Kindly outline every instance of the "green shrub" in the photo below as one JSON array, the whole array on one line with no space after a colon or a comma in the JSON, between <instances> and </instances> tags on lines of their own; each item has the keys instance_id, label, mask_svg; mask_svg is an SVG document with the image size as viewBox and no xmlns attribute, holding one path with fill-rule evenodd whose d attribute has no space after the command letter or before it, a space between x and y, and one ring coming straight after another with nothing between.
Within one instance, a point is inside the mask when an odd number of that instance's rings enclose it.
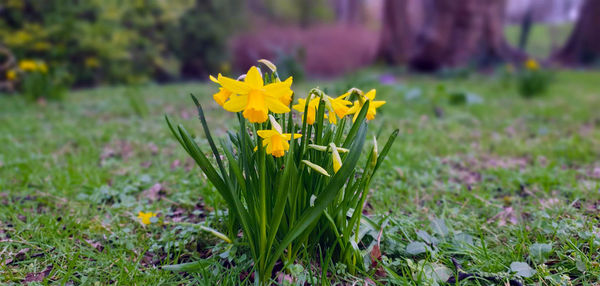
<instances>
[{"instance_id":1,"label":"green shrub","mask_svg":"<svg viewBox=\"0 0 600 286\"><path fill-rule=\"evenodd\" d=\"M167 34L167 43L168 49L177 55L177 59L181 62L181 73L185 76L205 75L212 71L229 72L231 68L229 62L229 55L227 51L227 41L233 30L239 29L243 19L242 7L245 2L240 0L197 0L193 6L185 12L175 25L171 25L170 30Z\"/></svg>"},{"instance_id":2,"label":"green shrub","mask_svg":"<svg viewBox=\"0 0 600 286\"><path fill-rule=\"evenodd\" d=\"M72 0L10 0L0 11L0 40L19 58L31 58L42 59L52 66L61 67L72 76L75 85L88 85L100 83L136 83L150 79L165 80L178 77L182 67L181 62L187 63L190 57L180 49L175 49L171 42L173 35L185 30L185 37L206 39L201 42L177 42L188 51L199 50L196 60L211 62L221 54L225 45L225 36L229 30L220 26L230 15L219 9L203 9L205 1L183 0L164 1L160 0L137 0L133 1L99 0L80 1ZM224 7L226 1L209 1ZM215 65L202 65L202 68L214 70ZM206 19L199 22L195 19Z\"/></svg>"},{"instance_id":3,"label":"green shrub","mask_svg":"<svg viewBox=\"0 0 600 286\"><path fill-rule=\"evenodd\" d=\"M524 97L532 97L545 94L550 84L551 79L551 75L549 71L544 70L540 68L538 63L534 60L530 59L525 64L525 66L518 76L518 85L519 93Z\"/></svg>"}]
</instances>

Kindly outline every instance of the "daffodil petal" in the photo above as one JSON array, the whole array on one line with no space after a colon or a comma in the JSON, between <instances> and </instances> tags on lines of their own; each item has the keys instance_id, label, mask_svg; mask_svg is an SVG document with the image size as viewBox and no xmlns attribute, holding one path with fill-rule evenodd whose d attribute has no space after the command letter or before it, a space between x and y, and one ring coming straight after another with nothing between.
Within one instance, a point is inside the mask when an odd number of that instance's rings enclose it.
<instances>
[{"instance_id":1,"label":"daffodil petal","mask_svg":"<svg viewBox=\"0 0 600 286\"><path fill-rule=\"evenodd\" d=\"M377 108L387 103L385 102L387 101L373 101L370 103L370 107L375 108Z\"/></svg>"},{"instance_id":2,"label":"daffodil petal","mask_svg":"<svg viewBox=\"0 0 600 286\"><path fill-rule=\"evenodd\" d=\"M239 94L243 95L248 93L251 89L245 82L238 81L221 75L220 76L219 74L218 81L222 86L224 88L232 92L232 93Z\"/></svg>"},{"instance_id":3,"label":"daffodil petal","mask_svg":"<svg viewBox=\"0 0 600 286\"><path fill-rule=\"evenodd\" d=\"M246 75L245 79L245 83L249 85L251 88L255 89L259 89L263 87L263 80L261 75L257 68L254 66L252 66Z\"/></svg>"},{"instance_id":4,"label":"daffodil petal","mask_svg":"<svg viewBox=\"0 0 600 286\"><path fill-rule=\"evenodd\" d=\"M292 138L292 134L286 133L287 134L282 134L285 138L287 140L291 140ZM294 134L293 139L297 139L302 137L302 134Z\"/></svg>"},{"instance_id":5,"label":"daffodil petal","mask_svg":"<svg viewBox=\"0 0 600 286\"><path fill-rule=\"evenodd\" d=\"M286 113L290 111L290 109L282 103L279 99L268 96L266 96L264 100L265 100L265 104L267 105L268 109L274 113Z\"/></svg>"},{"instance_id":6,"label":"daffodil petal","mask_svg":"<svg viewBox=\"0 0 600 286\"><path fill-rule=\"evenodd\" d=\"M368 99L372 100L374 99L376 95L376 91L375 89L371 89L370 91L365 94L365 97L369 98Z\"/></svg>"},{"instance_id":7,"label":"daffodil petal","mask_svg":"<svg viewBox=\"0 0 600 286\"><path fill-rule=\"evenodd\" d=\"M278 132L277 132L273 130L258 130L256 134L262 138L269 138L273 136L278 135Z\"/></svg>"},{"instance_id":8,"label":"daffodil petal","mask_svg":"<svg viewBox=\"0 0 600 286\"><path fill-rule=\"evenodd\" d=\"M304 112L305 105L306 101L305 99L298 99L298 103L292 106L293 109L298 111L300 112Z\"/></svg>"},{"instance_id":9,"label":"daffodil petal","mask_svg":"<svg viewBox=\"0 0 600 286\"><path fill-rule=\"evenodd\" d=\"M248 100L248 96L246 95L240 95L238 96L232 96L223 106L224 109L231 112L240 112L242 111L246 108Z\"/></svg>"},{"instance_id":10,"label":"daffodil petal","mask_svg":"<svg viewBox=\"0 0 600 286\"><path fill-rule=\"evenodd\" d=\"M291 87L292 81L292 77L289 77L289 78L282 82L272 83L265 86L264 87L265 93L268 95L278 98L291 96L293 92L290 87Z\"/></svg>"}]
</instances>

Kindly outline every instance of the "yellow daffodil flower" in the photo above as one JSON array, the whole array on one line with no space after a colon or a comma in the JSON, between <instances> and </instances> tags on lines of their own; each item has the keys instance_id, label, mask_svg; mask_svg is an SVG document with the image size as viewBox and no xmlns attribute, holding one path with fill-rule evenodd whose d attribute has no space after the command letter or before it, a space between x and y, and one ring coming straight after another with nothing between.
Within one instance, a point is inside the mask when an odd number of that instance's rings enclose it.
<instances>
[{"instance_id":1,"label":"yellow daffodil flower","mask_svg":"<svg viewBox=\"0 0 600 286\"><path fill-rule=\"evenodd\" d=\"M368 92L361 98L353 103L353 106L348 110L347 114L354 114L353 123L357 118L366 100L370 100L369 108L366 115L366 120L371 120L375 118L376 113L376 109L380 107L386 103L386 101L375 101L376 91L377 90L373 89Z\"/></svg>"},{"instance_id":2,"label":"yellow daffodil flower","mask_svg":"<svg viewBox=\"0 0 600 286\"><path fill-rule=\"evenodd\" d=\"M337 118L342 118L346 115L350 108L348 106L352 104L350 101L346 100L346 97L350 94L348 93L340 96L336 98L333 98L326 95L325 97L326 105L329 111L329 122L333 124L337 124Z\"/></svg>"},{"instance_id":3,"label":"yellow daffodil flower","mask_svg":"<svg viewBox=\"0 0 600 286\"><path fill-rule=\"evenodd\" d=\"M525 67L529 70L530 70L534 71L539 69L539 63L534 59L528 59L525 64Z\"/></svg>"},{"instance_id":4,"label":"yellow daffodil flower","mask_svg":"<svg viewBox=\"0 0 600 286\"><path fill-rule=\"evenodd\" d=\"M311 97L308 101L308 108L306 114L303 115L307 117L306 118L307 124L311 125L314 124L316 117L317 110L319 105L320 98L318 97L312 97L312 94ZM305 111L305 107L307 103L307 99L298 99L298 104L294 105L293 108L294 109L300 112L304 112ZM304 116L303 119L304 121Z\"/></svg>"},{"instance_id":5,"label":"yellow daffodil flower","mask_svg":"<svg viewBox=\"0 0 600 286\"><path fill-rule=\"evenodd\" d=\"M288 77L285 81L281 82L280 81L274 84L279 84L284 87L282 92L279 93L278 97L281 102L286 106L289 106L292 100L293 91L291 90L292 78L293 77Z\"/></svg>"},{"instance_id":6,"label":"yellow daffodil flower","mask_svg":"<svg viewBox=\"0 0 600 286\"><path fill-rule=\"evenodd\" d=\"M96 68L100 66L100 61L95 57L86 57L84 63L86 67L91 68Z\"/></svg>"},{"instance_id":7,"label":"yellow daffodil flower","mask_svg":"<svg viewBox=\"0 0 600 286\"><path fill-rule=\"evenodd\" d=\"M296 139L301 137L301 134L294 134L294 135L287 133L282 135L282 131L281 127L272 116L269 115L272 125L272 130L261 130L257 131L258 136L262 137L263 147L266 146L266 153L274 156L275 157L281 157L284 155L285 151L289 150L289 146L288 141L292 139Z\"/></svg>"},{"instance_id":8,"label":"yellow daffodil flower","mask_svg":"<svg viewBox=\"0 0 600 286\"><path fill-rule=\"evenodd\" d=\"M138 214L138 218L139 218L142 224L147 225L151 223L151 219L152 217L156 217L156 214L152 212L146 212L148 213L142 212L140 211Z\"/></svg>"},{"instance_id":9,"label":"yellow daffodil flower","mask_svg":"<svg viewBox=\"0 0 600 286\"><path fill-rule=\"evenodd\" d=\"M253 123L261 123L267 121L269 111L275 113L286 113L291 111L282 99L291 98L292 92L290 88L292 82L291 78L283 82L278 82L265 85L261 74L256 67L252 66L248 72L243 82L219 75L218 81L224 89L228 90L234 94L230 98L223 106L224 109L231 112L239 112L243 111L243 116Z\"/></svg>"},{"instance_id":10,"label":"yellow daffodil flower","mask_svg":"<svg viewBox=\"0 0 600 286\"><path fill-rule=\"evenodd\" d=\"M13 81L16 80L17 76L17 74L15 70L11 69L6 72L6 77L9 81Z\"/></svg>"},{"instance_id":11,"label":"yellow daffodil flower","mask_svg":"<svg viewBox=\"0 0 600 286\"><path fill-rule=\"evenodd\" d=\"M26 72L32 71L36 71L38 67L37 63L35 61L31 60L23 60L19 62L19 69L21 69L23 71L28 71Z\"/></svg>"},{"instance_id":12,"label":"yellow daffodil flower","mask_svg":"<svg viewBox=\"0 0 600 286\"><path fill-rule=\"evenodd\" d=\"M232 93L232 92L222 87L220 87L218 92L213 95L213 99L221 106L223 106L227 100L231 97ZM220 84L220 83L217 78L216 78L211 75L209 77L211 81L216 82L214 83ZM222 77L220 73L219 75L217 76Z\"/></svg>"}]
</instances>

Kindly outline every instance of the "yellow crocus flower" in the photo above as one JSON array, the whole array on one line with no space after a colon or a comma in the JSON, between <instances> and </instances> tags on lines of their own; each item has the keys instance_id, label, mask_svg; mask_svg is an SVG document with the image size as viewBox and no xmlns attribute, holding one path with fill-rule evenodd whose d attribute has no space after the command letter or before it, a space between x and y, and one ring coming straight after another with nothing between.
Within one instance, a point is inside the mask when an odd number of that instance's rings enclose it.
<instances>
[{"instance_id":1,"label":"yellow crocus flower","mask_svg":"<svg viewBox=\"0 0 600 286\"><path fill-rule=\"evenodd\" d=\"M291 91L290 87L292 82L291 78L283 82L278 82L264 85L262 76L256 67L252 66L248 72L243 82L219 75L218 81L224 88L230 91L234 94L223 106L224 109L231 112L243 112L244 117L253 123L261 123L267 121L269 112L278 113L288 113L290 110L281 99L291 95Z\"/></svg>"},{"instance_id":2,"label":"yellow crocus flower","mask_svg":"<svg viewBox=\"0 0 600 286\"><path fill-rule=\"evenodd\" d=\"M373 89L368 92L361 98L353 103L353 106L348 110L347 114L354 114L353 123L357 118L366 100L370 100L369 108L366 115L366 120L371 120L375 118L376 113L376 109L380 107L386 103L386 101L375 101L376 91L377 90Z\"/></svg>"},{"instance_id":3,"label":"yellow crocus flower","mask_svg":"<svg viewBox=\"0 0 600 286\"><path fill-rule=\"evenodd\" d=\"M266 153L274 156L275 157L282 157L289 148L289 144L288 141L292 139L296 139L301 137L301 134L291 134L287 133L283 134L281 127L272 116L269 115L272 125L272 130L261 130L257 131L258 136L262 137L263 147L266 146Z\"/></svg>"},{"instance_id":4,"label":"yellow crocus flower","mask_svg":"<svg viewBox=\"0 0 600 286\"><path fill-rule=\"evenodd\" d=\"M138 214L138 218L139 218L142 224L147 225L151 223L151 219L152 217L156 217L156 214L152 212L147 212L147 213L140 211Z\"/></svg>"}]
</instances>

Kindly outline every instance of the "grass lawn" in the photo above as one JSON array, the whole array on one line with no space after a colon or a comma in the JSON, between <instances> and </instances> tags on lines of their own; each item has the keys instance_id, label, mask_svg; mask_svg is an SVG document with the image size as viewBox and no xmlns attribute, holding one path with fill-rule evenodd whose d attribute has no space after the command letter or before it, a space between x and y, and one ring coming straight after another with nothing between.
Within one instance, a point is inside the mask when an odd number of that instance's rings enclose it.
<instances>
[{"instance_id":1,"label":"grass lawn","mask_svg":"<svg viewBox=\"0 0 600 286\"><path fill-rule=\"evenodd\" d=\"M370 191L368 213L384 227L381 245L385 275L370 272L355 278L344 271L343 265L330 265L332 283L350 283L371 279L381 283L427 285L437 278L461 279L460 285L501 285L510 281L542 285L590 285L600 282L600 96L599 72L558 72L547 95L527 100L517 95L516 88L495 78L476 75L460 78L439 78L396 75L394 84L381 85L377 71L368 71L320 86L335 94L353 84L362 89L378 88L378 98L387 102L370 128L369 138L380 131L383 139L396 127L402 131ZM15 96L0 96L0 284L19 284L24 281L63 284L83 284L160 285L165 284L236 285L249 274L250 258L243 248L226 244L192 224L205 223L219 230L223 204L198 167L190 160L166 127L164 113L204 139L189 93L198 94L205 107L216 137L224 135L228 126L235 126L235 116L220 109L210 96L217 88L202 82L160 86L106 87L71 92L63 102L32 103ZM206 258L208 266L194 273L180 274L160 270L158 266ZM139 210L158 212L162 224L141 225L136 217ZM307 272L296 266L291 272L298 282L320 276L304 263ZM465 103L454 103L438 90L468 92ZM302 83L293 88L303 97L311 84ZM146 104L132 104L131 98L141 98Z\"/></svg>"},{"instance_id":2,"label":"grass lawn","mask_svg":"<svg viewBox=\"0 0 600 286\"><path fill-rule=\"evenodd\" d=\"M532 24L525 51L536 58L544 59L550 56L555 50L560 48L567 40L573 29L574 24L547 25L539 24ZM521 25L508 25L505 30L505 35L508 41L512 46L517 47L519 44L519 40L521 32Z\"/></svg>"}]
</instances>

